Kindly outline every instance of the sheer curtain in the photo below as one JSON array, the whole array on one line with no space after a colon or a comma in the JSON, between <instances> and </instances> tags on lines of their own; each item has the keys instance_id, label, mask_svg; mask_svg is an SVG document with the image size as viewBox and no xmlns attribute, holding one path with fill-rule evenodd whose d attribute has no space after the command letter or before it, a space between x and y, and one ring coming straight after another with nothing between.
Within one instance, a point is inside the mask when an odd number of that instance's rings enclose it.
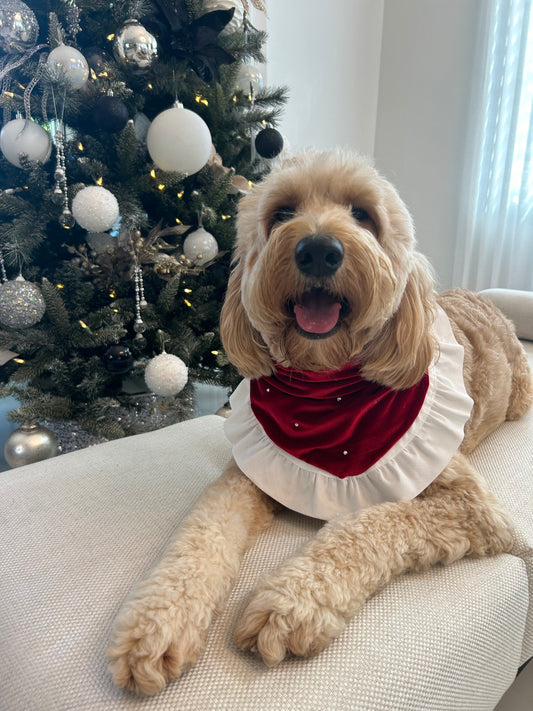
<instances>
[{"instance_id":1,"label":"sheer curtain","mask_svg":"<svg viewBox=\"0 0 533 711\"><path fill-rule=\"evenodd\" d=\"M454 275L454 283L475 290L492 287L503 287L533 290L533 188L532 149L533 127L532 120L533 84L533 23L532 0L487 0L481 4L483 14L477 51L478 65L474 70L476 80L472 95L471 126L465 160L466 177L460 214Z\"/></svg>"}]
</instances>

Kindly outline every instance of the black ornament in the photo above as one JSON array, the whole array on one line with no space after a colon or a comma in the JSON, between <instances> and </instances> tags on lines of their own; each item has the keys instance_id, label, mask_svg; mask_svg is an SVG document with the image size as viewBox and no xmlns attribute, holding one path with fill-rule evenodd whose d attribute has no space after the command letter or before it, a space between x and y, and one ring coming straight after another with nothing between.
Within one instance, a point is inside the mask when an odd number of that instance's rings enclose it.
<instances>
[{"instance_id":1,"label":"black ornament","mask_svg":"<svg viewBox=\"0 0 533 711\"><path fill-rule=\"evenodd\" d=\"M283 138L279 131L273 128L263 128L257 135L255 139L255 146L257 151L260 156L266 159L270 159L275 157L281 153L284 145Z\"/></svg>"},{"instance_id":2,"label":"black ornament","mask_svg":"<svg viewBox=\"0 0 533 711\"><path fill-rule=\"evenodd\" d=\"M211 83L218 78L219 65L230 64L236 60L232 55L216 43L219 34L232 19L236 8L224 10L216 10L205 14L190 23L186 16L185 3L176 2L176 0L155 0L168 22L171 34L171 45L174 57L179 60L186 60L191 68L207 83Z\"/></svg>"},{"instance_id":3,"label":"black ornament","mask_svg":"<svg viewBox=\"0 0 533 711\"><path fill-rule=\"evenodd\" d=\"M115 374L123 374L129 371L133 367L134 359L129 347L121 344L114 344L107 349L102 359L105 367L108 372Z\"/></svg>"},{"instance_id":4,"label":"black ornament","mask_svg":"<svg viewBox=\"0 0 533 711\"><path fill-rule=\"evenodd\" d=\"M122 130L125 126L129 118L128 110L125 104L118 98L111 96L103 96L94 106L92 115L93 121L97 127L107 132L112 133Z\"/></svg>"},{"instance_id":5,"label":"black ornament","mask_svg":"<svg viewBox=\"0 0 533 711\"><path fill-rule=\"evenodd\" d=\"M90 68L97 74L103 71L105 63L108 61L108 57L105 51L95 45L82 50L82 53L85 57Z\"/></svg>"}]
</instances>

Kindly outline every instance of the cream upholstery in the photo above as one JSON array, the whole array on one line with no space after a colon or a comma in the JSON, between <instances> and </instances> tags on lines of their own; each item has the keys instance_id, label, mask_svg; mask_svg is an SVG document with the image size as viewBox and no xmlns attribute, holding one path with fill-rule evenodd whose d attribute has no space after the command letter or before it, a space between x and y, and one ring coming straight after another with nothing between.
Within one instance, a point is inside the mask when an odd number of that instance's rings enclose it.
<instances>
[{"instance_id":1,"label":"cream upholstery","mask_svg":"<svg viewBox=\"0 0 533 711\"><path fill-rule=\"evenodd\" d=\"M509 512L517 530L513 553L483 560L463 560L451 566L402 577L374 598L323 655L311 660L290 660L271 670L233 645L231 630L260 571L272 568L318 529L319 522L289 512L282 515L246 556L238 584L210 633L207 651L193 669L155 698L138 698L115 688L107 672L104 654L111 622L132 585L147 573L206 484L217 476L230 456L221 417L208 416L124 440L114 441L0 474L0 710L5 711L113 711L117 710L242 711L292 710L365 711L469 711L493 709L515 676L518 667L533 655L533 611L529 591L533 586L533 412L518 422L505 424L476 450L473 459ZM526 345L533 360L533 342Z\"/></svg>"}]
</instances>

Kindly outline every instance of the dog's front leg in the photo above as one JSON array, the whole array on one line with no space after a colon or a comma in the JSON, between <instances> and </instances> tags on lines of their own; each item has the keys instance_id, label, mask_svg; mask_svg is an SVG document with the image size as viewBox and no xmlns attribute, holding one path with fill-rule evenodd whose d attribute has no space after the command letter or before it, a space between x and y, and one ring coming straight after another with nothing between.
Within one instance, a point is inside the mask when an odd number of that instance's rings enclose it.
<instances>
[{"instance_id":1,"label":"dog's front leg","mask_svg":"<svg viewBox=\"0 0 533 711\"><path fill-rule=\"evenodd\" d=\"M421 495L412 501L376 505L356 515L334 519L323 527L318 534L302 551L271 574L265 575L250 600L237 626L234 638L240 647L258 652L268 666L276 665L287 655L312 656L320 652L340 633L366 600L400 573L425 568L436 563L450 563L466 555L486 555L509 550L512 539L509 524L493 496L488 492L463 455L458 454L436 481Z\"/></svg>"},{"instance_id":2,"label":"dog's front leg","mask_svg":"<svg viewBox=\"0 0 533 711\"><path fill-rule=\"evenodd\" d=\"M232 462L221 477L207 489L148 579L141 583L119 613L114 625L107 653L113 678L119 686L149 694L159 692L169 680L176 678L195 662L204 649L207 631L214 614L227 598L237 574L242 556L257 534L272 521L274 503L254 486Z\"/></svg>"}]
</instances>

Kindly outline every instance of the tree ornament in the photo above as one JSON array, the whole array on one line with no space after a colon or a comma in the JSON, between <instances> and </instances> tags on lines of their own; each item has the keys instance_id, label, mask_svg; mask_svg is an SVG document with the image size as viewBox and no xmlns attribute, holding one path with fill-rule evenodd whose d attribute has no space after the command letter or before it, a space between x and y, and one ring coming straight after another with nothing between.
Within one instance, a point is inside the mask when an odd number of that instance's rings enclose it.
<instances>
[{"instance_id":1,"label":"tree ornament","mask_svg":"<svg viewBox=\"0 0 533 711\"><path fill-rule=\"evenodd\" d=\"M219 251L218 244L213 235L208 232L201 226L198 229L188 235L185 239L183 245L183 250L185 257L189 259L197 266L202 266L215 258Z\"/></svg>"},{"instance_id":2,"label":"tree ornament","mask_svg":"<svg viewBox=\"0 0 533 711\"><path fill-rule=\"evenodd\" d=\"M211 154L212 140L208 126L198 114L183 107L182 103L176 102L173 107L162 112L156 116L149 127L146 139L148 151L153 161L161 170L178 172L188 175L196 173L207 163Z\"/></svg>"},{"instance_id":3,"label":"tree ornament","mask_svg":"<svg viewBox=\"0 0 533 711\"><path fill-rule=\"evenodd\" d=\"M89 74L89 67L87 61L81 52L73 47L64 44L60 44L54 49L50 53L47 60L47 64L51 77L56 81L63 77L67 79L72 89L80 89L86 85Z\"/></svg>"},{"instance_id":4,"label":"tree ornament","mask_svg":"<svg viewBox=\"0 0 533 711\"><path fill-rule=\"evenodd\" d=\"M89 68L93 70L97 75L104 71L105 63L108 59L106 51L96 46L92 46L83 49L82 52L87 61Z\"/></svg>"},{"instance_id":5,"label":"tree ornament","mask_svg":"<svg viewBox=\"0 0 533 711\"><path fill-rule=\"evenodd\" d=\"M45 311L45 303L41 291L37 285L27 281L20 275L15 280L7 281L0 285L0 325L16 329L31 327L40 321Z\"/></svg>"},{"instance_id":6,"label":"tree ornament","mask_svg":"<svg viewBox=\"0 0 533 711\"><path fill-rule=\"evenodd\" d=\"M145 381L149 389L157 395L164 396L171 396L177 394L185 387L188 377L188 370L184 362L178 357L163 351L163 353L151 359L145 369Z\"/></svg>"},{"instance_id":7,"label":"tree ornament","mask_svg":"<svg viewBox=\"0 0 533 711\"><path fill-rule=\"evenodd\" d=\"M133 280L134 278L135 299L136 311L134 324L133 328L137 335L144 333L146 329L146 325L142 319L141 312L141 307L147 306L144 291L144 285L142 273L142 268L137 264L134 269Z\"/></svg>"},{"instance_id":8,"label":"tree ornament","mask_svg":"<svg viewBox=\"0 0 533 711\"><path fill-rule=\"evenodd\" d=\"M233 9L234 13L232 18L220 32L220 36L225 36L233 33L241 27L243 20L243 3L239 0L203 0L203 9L204 13L207 13L219 10L229 10Z\"/></svg>"},{"instance_id":9,"label":"tree ornament","mask_svg":"<svg viewBox=\"0 0 533 711\"><path fill-rule=\"evenodd\" d=\"M124 374L132 369L134 362L133 356L128 346L121 344L113 344L107 349L102 358L104 366L108 372L115 374Z\"/></svg>"},{"instance_id":10,"label":"tree ornament","mask_svg":"<svg viewBox=\"0 0 533 711\"><path fill-rule=\"evenodd\" d=\"M49 159L52 145L49 134L38 124L31 120L18 117L5 124L0 133L0 149L7 161L21 169L20 156L25 155L29 160L44 163Z\"/></svg>"},{"instance_id":11,"label":"tree ornament","mask_svg":"<svg viewBox=\"0 0 533 711\"><path fill-rule=\"evenodd\" d=\"M98 100L93 109L92 116L94 124L99 128L109 133L114 133L123 129L126 125L129 118L128 110L125 104L119 99L113 96L112 92L108 92L107 95Z\"/></svg>"},{"instance_id":12,"label":"tree ornament","mask_svg":"<svg viewBox=\"0 0 533 711\"><path fill-rule=\"evenodd\" d=\"M147 31L146 28L135 19L131 19L126 21L120 30L116 33L113 48L114 54L117 61L126 65L143 69L150 67L153 62L157 57L157 41L154 36Z\"/></svg>"},{"instance_id":13,"label":"tree ornament","mask_svg":"<svg viewBox=\"0 0 533 711\"><path fill-rule=\"evenodd\" d=\"M72 213L78 225L90 232L105 232L111 229L119 217L119 205L114 195L108 190L100 186L90 186L82 189L77 193L72 202Z\"/></svg>"},{"instance_id":14,"label":"tree ornament","mask_svg":"<svg viewBox=\"0 0 533 711\"><path fill-rule=\"evenodd\" d=\"M241 90L253 101L258 92L263 86L263 76L256 65L243 64L239 69L237 77L237 89Z\"/></svg>"},{"instance_id":15,"label":"tree ornament","mask_svg":"<svg viewBox=\"0 0 533 711\"><path fill-rule=\"evenodd\" d=\"M59 452L58 442L56 436L47 428L35 422L26 422L10 434L4 446L4 455L7 462L11 468L15 468L56 456Z\"/></svg>"},{"instance_id":16,"label":"tree ornament","mask_svg":"<svg viewBox=\"0 0 533 711\"><path fill-rule=\"evenodd\" d=\"M24 3L19 0L2 0L0 7L0 47L6 54L16 54L23 53L33 48L37 41L39 32L39 26L34 12Z\"/></svg>"},{"instance_id":17,"label":"tree ornament","mask_svg":"<svg viewBox=\"0 0 533 711\"><path fill-rule=\"evenodd\" d=\"M282 152L284 145L283 137L280 132L273 128L268 127L261 130L257 135L255 139L255 146L258 154L265 159L272 159Z\"/></svg>"}]
</instances>

